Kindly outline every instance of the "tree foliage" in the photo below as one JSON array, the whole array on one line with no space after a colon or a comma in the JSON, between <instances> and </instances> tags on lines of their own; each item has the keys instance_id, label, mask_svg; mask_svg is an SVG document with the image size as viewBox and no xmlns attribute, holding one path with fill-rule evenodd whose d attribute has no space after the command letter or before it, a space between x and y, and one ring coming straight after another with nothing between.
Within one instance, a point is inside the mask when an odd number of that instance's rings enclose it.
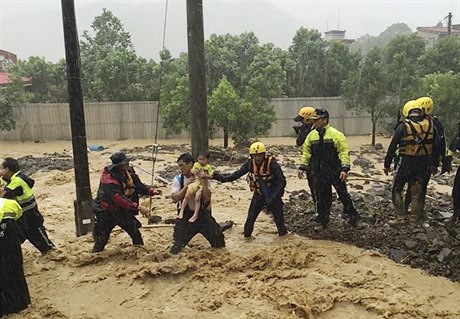
<instances>
[{"instance_id":1,"label":"tree foliage","mask_svg":"<svg viewBox=\"0 0 460 319\"><path fill-rule=\"evenodd\" d=\"M434 112L439 118L443 124L445 129L447 139L452 138L453 134L459 129L460 115L459 107L460 95L460 74L451 71L446 73L435 73L427 75L422 79L422 89L423 95L431 96L434 101Z\"/></svg>"},{"instance_id":2,"label":"tree foliage","mask_svg":"<svg viewBox=\"0 0 460 319\"><path fill-rule=\"evenodd\" d=\"M378 122L382 116L387 111L391 104L387 98L389 94L388 85L388 75L385 71L384 54L383 50L378 48L373 48L362 62L359 68L354 72L350 76L343 84L344 95L347 107L355 110L358 112L365 112L370 114L372 123L372 145L375 145L375 141L376 127Z\"/></svg>"},{"instance_id":3,"label":"tree foliage","mask_svg":"<svg viewBox=\"0 0 460 319\"><path fill-rule=\"evenodd\" d=\"M10 70L9 70L14 77L26 77L32 79L32 85L28 89L28 102L35 103L41 102L52 103L66 102L68 93L67 86L66 70L65 61L62 60L55 64L47 61L41 57L32 56L28 60L20 61L15 65L11 66Z\"/></svg>"},{"instance_id":4,"label":"tree foliage","mask_svg":"<svg viewBox=\"0 0 460 319\"><path fill-rule=\"evenodd\" d=\"M0 131L8 131L14 129L15 127L14 109L19 105L27 101L27 95L24 90L24 84L20 77L16 76L11 78L11 83L5 86L0 87Z\"/></svg>"},{"instance_id":5,"label":"tree foliage","mask_svg":"<svg viewBox=\"0 0 460 319\"><path fill-rule=\"evenodd\" d=\"M91 35L89 31L84 31L81 43L81 53L82 71L84 78L83 82L84 94L87 99L91 101L127 101L131 100L140 101L149 99L152 96L150 84L154 74L153 66L148 64L146 60L137 56L133 47L130 36L124 29L120 20L109 11L104 9L102 14L96 17L91 25L94 35Z\"/></svg>"},{"instance_id":6,"label":"tree foliage","mask_svg":"<svg viewBox=\"0 0 460 319\"><path fill-rule=\"evenodd\" d=\"M209 116L211 123L212 129L221 128L224 133L224 147L228 147L228 138L231 137L236 146L245 146L249 143L250 139L267 132L270 128L272 122L276 119L273 106L269 105L265 99L260 97L252 91L248 91L245 97L240 97L237 91L224 76L216 88L213 91L209 100Z\"/></svg>"}]
</instances>

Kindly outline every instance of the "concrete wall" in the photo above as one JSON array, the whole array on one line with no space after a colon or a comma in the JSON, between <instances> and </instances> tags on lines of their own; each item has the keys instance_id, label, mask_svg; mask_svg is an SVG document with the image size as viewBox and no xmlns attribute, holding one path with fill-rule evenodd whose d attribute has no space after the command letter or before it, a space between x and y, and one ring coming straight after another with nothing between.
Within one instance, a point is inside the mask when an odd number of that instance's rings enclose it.
<instances>
[{"instance_id":1,"label":"concrete wall","mask_svg":"<svg viewBox=\"0 0 460 319\"><path fill-rule=\"evenodd\" d=\"M157 102L106 102L102 103L85 103L86 131L88 139L118 140L125 139L152 139L155 135L157 110ZM286 98L272 100L278 119L269 131L268 136L291 136L295 133L291 127L295 124L292 119L297 113L300 107L307 105L326 108L329 112L331 117L331 124L348 135L365 135L371 133L371 124L370 117L366 114L354 114L346 109L342 97L330 97L328 98ZM16 109L16 129L9 132L0 132L0 140L34 141L39 140L71 140L69 108L68 104L43 104L26 104ZM167 138L160 116L158 131L158 139ZM171 138L189 137L188 131ZM219 133L214 137L222 137Z\"/></svg>"}]
</instances>

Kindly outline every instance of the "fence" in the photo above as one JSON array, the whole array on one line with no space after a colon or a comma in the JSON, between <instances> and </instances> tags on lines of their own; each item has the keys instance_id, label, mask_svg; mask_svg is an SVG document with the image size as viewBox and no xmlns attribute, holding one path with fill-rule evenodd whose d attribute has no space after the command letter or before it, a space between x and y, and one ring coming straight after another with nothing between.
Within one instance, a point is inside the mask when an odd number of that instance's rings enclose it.
<instances>
[{"instance_id":1,"label":"fence","mask_svg":"<svg viewBox=\"0 0 460 319\"><path fill-rule=\"evenodd\" d=\"M155 130L158 102L103 102L101 103L85 103L86 132L88 139L99 140L147 139L153 139ZM292 127L294 123L292 119L296 116L300 107L307 105L326 108L329 112L331 124L348 135L365 135L371 133L371 123L369 114L356 114L346 109L343 99L339 97L329 97L325 98L281 98L272 100L276 113L277 119L267 135L272 137L289 136L294 134ZM16 128L8 132L0 132L0 140L6 141L71 140L69 106L64 103L38 103L22 105L15 110L16 122ZM167 136L160 115L159 122L158 135L159 139L168 138L186 138L190 136L189 132L185 132L179 135ZM221 137L222 133L218 132L216 137Z\"/></svg>"}]
</instances>

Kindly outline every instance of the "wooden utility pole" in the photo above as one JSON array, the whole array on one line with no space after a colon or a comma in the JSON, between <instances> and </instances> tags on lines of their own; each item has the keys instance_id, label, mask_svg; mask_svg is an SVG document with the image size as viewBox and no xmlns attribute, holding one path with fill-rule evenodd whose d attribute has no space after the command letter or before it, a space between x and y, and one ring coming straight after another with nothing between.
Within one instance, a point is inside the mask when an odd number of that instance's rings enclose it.
<instances>
[{"instance_id":1,"label":"wooden utility pole","mask_svg":"<svg viewBox=\"0 0 460 319\"><path fill-rule=\"evenodd\" d=\"M68 83L68 89L71 127L74 167L76 186L76 201L74 201L76 231L77 237L86 234L92 230L94 219L92 211L92 198L89 175L85 121L83 102L83 97L80 72L80 57L78 37L75 14L75 9L74 0L61 0L63 20L66 60Z\"/></svg>"},{"instance_id":2,"label":"wooden utility pole","mask_svg":"<svg viewBox=\"0 0 460 319\"><path fill-rule=\"evenodd\" d=\"M191 107L191 135L192 153L195 157L203 152L208 150L208 124L207 105L206 84L205 67L204 44L203 17L203 9L202 0L187 0L187 23L188 55L189 77L189 84Z\"/></svg>"},{"instance_id":3,"label":"wooden utility pole","mask_svg":"<svg viewBox=\"0 0 460 319\"><path fill-rule=\"evenodd\" d=\"M450 11L447 17L448 21L448 35L451 35L452 29L452 17L453 17L451 12Z\"/></svg>"}]
</instances>

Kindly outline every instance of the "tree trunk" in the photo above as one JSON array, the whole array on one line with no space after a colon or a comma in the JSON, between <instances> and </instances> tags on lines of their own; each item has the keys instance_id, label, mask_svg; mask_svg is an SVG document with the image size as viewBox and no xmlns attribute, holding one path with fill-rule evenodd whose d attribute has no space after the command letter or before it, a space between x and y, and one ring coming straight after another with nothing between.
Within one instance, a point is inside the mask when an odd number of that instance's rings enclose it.
<instances>
[{"instance_id":1,"label":"tree trunk","mask_svg":"<svg viewBox=\"0 0 460 319\"><path fill-rule=\"evenodd\" d=\"M228 148L228 143L229 137L228 130L225 126L224 128L224 147L225 149Z\"/></svg>"},{"instance_id":2,"label":"tree trunk","mask_svg":"<svg viewBox=\"0 0 460 319\"><path fill-rule=\"evenodd\" d=\"M376 134L376 126L377 122L376 120L372 120L372 137L371 146L373 147L375 146Z\"/></svg>"}]
</instances>

